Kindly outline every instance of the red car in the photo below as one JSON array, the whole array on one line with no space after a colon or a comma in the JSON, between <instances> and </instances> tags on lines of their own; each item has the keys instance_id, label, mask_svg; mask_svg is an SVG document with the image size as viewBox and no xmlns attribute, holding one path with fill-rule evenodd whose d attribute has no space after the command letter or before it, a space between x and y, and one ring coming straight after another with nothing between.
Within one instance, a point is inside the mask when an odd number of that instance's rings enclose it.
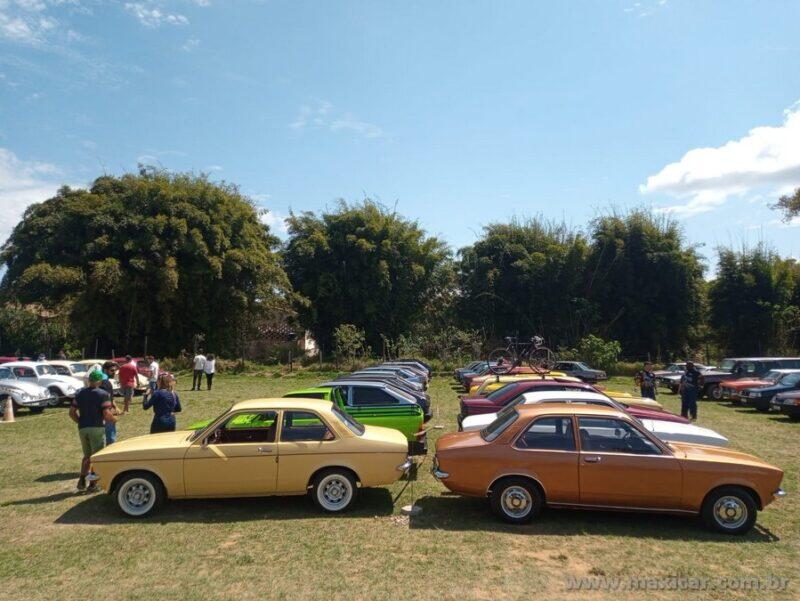
<instances>
[{"instance_id":1,"label":"red car","mask_svg":"<svg viewBox=\"0 0 800 601\"><path fill-rule=\"evenodd\" d=\"M492 392L484 397L462 397L460 404L461 411L458 417L459 426L465 416L497 412L505 406L526 392L553 391L564 391L571 390L593 392L599 392L597 388L588 383L560 382L556 380L536 380L513 382ZM690 423L686 418L664 411L659 411L626 405L623 399L614 399L618 403L624 406L627 412L637 418L652 419L682 423Z\"/></svg>"}]
</instances>

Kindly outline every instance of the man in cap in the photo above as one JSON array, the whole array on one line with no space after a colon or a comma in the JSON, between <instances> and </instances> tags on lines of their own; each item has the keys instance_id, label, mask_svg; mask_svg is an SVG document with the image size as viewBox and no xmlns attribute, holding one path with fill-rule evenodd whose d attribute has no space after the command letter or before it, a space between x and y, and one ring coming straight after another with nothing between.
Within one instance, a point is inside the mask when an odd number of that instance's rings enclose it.
<instances>
[{"instance_id":1,"label":"man in cap","mask_svg":"<svg viewBox=\"0 0 800 601\"><path fill-rule=\"evenodd\" d=\"M112 411L112 405L110 395L100 388L104 376L101 371L93 371L88 376L89 386L82 389L76 394L72 402L69 413L70 417L78 426L79 437L83 453L80 475L77 486L79 491L95 492L98 488L95 483L96 477L89 473L91 455L102 449L105 445L105 430L104 423L109 422L116 422L116 418ZM90 482L90 487L86 488L87 477Z\"/></svg>"},{"instance_id":2,"label":"man in cap","mask_svg":"<svg viewBox=\"0 0 800 601\"><path fill-rule=\"evenodd\" d=\"M693 361L687 361L685 367L685 371L681 378L679 386L679 393L681 396L681 415L694 421L697 419L697 402L699 395L701 374L695 367Z\"/></svg>"}]
</instances>

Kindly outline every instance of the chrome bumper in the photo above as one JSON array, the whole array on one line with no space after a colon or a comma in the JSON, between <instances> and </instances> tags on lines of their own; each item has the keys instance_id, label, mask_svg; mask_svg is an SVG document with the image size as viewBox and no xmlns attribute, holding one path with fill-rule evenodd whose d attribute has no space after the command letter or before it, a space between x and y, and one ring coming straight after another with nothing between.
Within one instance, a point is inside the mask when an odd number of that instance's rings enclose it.
<instances>
[{"instance_id":1,"label":"chrome bumper","mask_svg":"<svg viewBox=\"0 0 800 601\"><path fill-rule=\"evenodd\" d=\"M414 464L414 462L411 457L408 457L406 461L404 463L397 466L396 469L404 473L408 471Z\"/></svg>"},{"instance_id":2,"label":"chrome bumper","mask_svg":"<svg viewBox=\"0 0 800 601\"><path fill-rule=\"evenodd\" d=\"M773 492L773 496L777 499L784 498L787 494L787 492L780 488Z\"/></svg>"},{"instance_id":3,"label":"chrome bumper","mask_svg":"<svg viewBox=\"0 0 800 601\"><path fill-rule=\"evenodd\" d=\"M442 471L437 468L432 468L431 472L434 477L438 480L442 480L447 478L451 475L449 473Z\"/></svg>"}]
</instances>

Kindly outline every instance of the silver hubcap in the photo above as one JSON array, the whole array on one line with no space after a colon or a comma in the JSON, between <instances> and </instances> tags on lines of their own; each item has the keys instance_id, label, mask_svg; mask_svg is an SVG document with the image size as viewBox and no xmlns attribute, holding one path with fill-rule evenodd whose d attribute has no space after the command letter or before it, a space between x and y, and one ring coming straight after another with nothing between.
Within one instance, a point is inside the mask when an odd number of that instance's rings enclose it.
<instances>
[{"instance_id":1,"label":"silver hubcap","mask_svg":"<svg viewBox=\"0 0 800 601\"><path fill-rule=\"evenodd\" d=\"M730 496L726 496L719 499L714 506L714 514L715 518L720 525L725 528L734 529L739 527L745 523L748 517L748 511L746 506L742 500L736 497Z\"/></svg>"},{"instance_id":2,"label":"silver hubcap","mask_svg":"<svg viewBox=\"0 0 800 601\"><path fill-rule=\"evenodd\" d=\"M501 505L505 513L511 517L516 518L525 517L531 510L533 502L530 493L524 487L518 486L511 486L504 490L501 497Z\"/></svg>"},{"instance_id":3,"label":"silver hubcap","mask_svg":"<svg viewBox=\"0 0 800 601\"><path fill-rule=\"evenodd\" d=\"M123 484L118 493L118 501L122 509L130 515L137 516L147 513L154 505L156 498L156 492L150 482L144 479L138 478L134 478Z\"/></svg>"},{"instance_id":4,"label":"silver hubcap","mask_svg":"<svg viewBox=\"0 0 800 601\"><path fill-rule=\"evenodd\" d=\"M318 499L321 505L326 509L330 511L337 511L346 507L349 503L352 497L352 485L347 479L340 475L332 474L324 478L320 483L318 487Z\"/></svg>"}]
</instances>

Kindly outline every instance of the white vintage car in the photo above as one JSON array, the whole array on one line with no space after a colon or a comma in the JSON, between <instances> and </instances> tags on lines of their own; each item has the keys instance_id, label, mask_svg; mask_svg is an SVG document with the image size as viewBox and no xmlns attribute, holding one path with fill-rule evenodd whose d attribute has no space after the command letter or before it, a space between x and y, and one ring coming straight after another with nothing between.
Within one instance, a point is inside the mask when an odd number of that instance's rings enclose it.
<instances>
[{"instance_id":1,"label":"white vintage car","mask_svg":"<svg viewBox=\"0 0 800 601\"><path fill-rule=\"evenodd\" d=\"M526 404L547 403L567 403L572 402L593 404L617 408L621 407L612 400L603 394L581 391L545 391L526 393L499 412L469 416L462 421L462 427L464 431L473 431L483 429L495 420L500 415L507 411L513 411L513 406L522 403ZM639 419L644 427L662 440L725 447L729 445L729 440L715 431L690 424L651 419Z\"/></svg>"},{"instance_id":2,"label":"white vintage car","mask_svg":"<svg viewBox=\"0 0 800 601\"><path fill-rule=\"evenodd\" d=\"M76 392L84 386L81 380L72 376L59 375L54 367L45 362L23 361L4 363L3 367L9 368L18 380L35 384L48 389L55 399L51 406L56 406L63 400L73 398Z\"/></svg>"},{"instance_id":3,"label":"white vintage car","mask_svg":"<svg viewBox=\"0 0 800 601\"><path fill-rule=\"evenodd\" d=\"M45 407L55 404L59 400L49 390L34 383L17 379L10 368L4 365L0 369L0 414L4 414L6 396L12 399L14 411L24 408L28 409L31 413L41 413Z\"/></svg>"},{"instance_id":4,"label":"white vintage car","mask_svg":"<svg viewBox=\"0 0 800 601\"><path fill-rule=\"evenodd\" d=\"M70 375L81 380L84 386L89 386L88 378L89 372L94 368L102 371L103 360L88 360L73 361L67 360L52 360L47 362L54 367L59 375ZM114 378L111 380L115 396L119 394L121 389L118 379Z\"/></svg>"}]
</instances>

